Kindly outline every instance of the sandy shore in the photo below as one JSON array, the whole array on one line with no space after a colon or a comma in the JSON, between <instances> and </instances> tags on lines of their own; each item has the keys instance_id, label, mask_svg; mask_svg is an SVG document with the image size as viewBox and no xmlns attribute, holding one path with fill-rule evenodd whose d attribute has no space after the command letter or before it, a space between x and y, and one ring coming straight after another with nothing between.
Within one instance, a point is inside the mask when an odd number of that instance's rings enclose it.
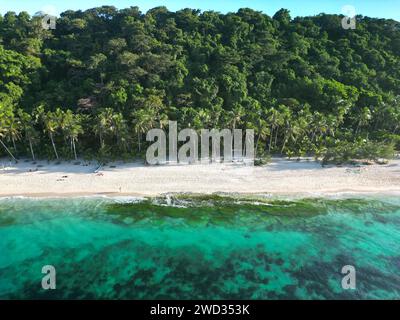
<instances>
[{"instance_id":1,"label":"sandy shore","mask_svg":"<svg viewBox=\"0 0 400 320\"><path fill-rule=\"evenodd\" d=\"M97 163L82 161L78 166L72 162L62 162L58 164L54 162L40 161L34 164L30 161L21 161L17 164L0 160L0 196L68 196L101 195L116 196L120 195L141 196L154 196L167 193L199 193L208 194L217 192L250 194L295 195L314 196L341 193L353 193L358 194L365 193L400 194L400 160L394 160L386 165L374 165L358 167L350 166L333 166L323 167L317 162L304 160L300 161L281 159L273 159L270 164L262 167L253 167L233 164L191 165L145 166L139 163L114 163L106 165L96 172Z\"/></svg>"}]
</instances>

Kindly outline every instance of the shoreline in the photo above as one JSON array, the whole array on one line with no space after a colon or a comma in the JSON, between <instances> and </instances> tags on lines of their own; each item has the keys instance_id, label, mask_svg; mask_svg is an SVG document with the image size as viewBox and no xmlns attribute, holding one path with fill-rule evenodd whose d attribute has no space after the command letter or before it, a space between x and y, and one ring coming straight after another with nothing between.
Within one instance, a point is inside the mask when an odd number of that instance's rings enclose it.
<instances>
[{"instance_id":1,"label":"shoreline","mask_svg":"<svg viewBox=\"0 0 400 320\"><path fill-rule=\"evenodd\" d=\"M214 196L228 199L247 200L251 201L264 200L286 200L319 199L330 199L334 200L358 198L372 198L370 199L385 197L400 197L400 191L396 190L395 191L379 192L372 191L362 192L351 190L347 191L330 192L312 193L296 193L290 194L280 193L268 194L258 193L254 194L246 193L177 193L154 194L152 195L136 194L102 193L48 193L12 194L0 194L0 200L15 199L41 200L74 199L98 199L121 200L136 200L141 201L162 198L185 196L189 198L197 199L195 197L210 196L210 197Z\"/></svg>"},{"instance_id":2,"label":"shoreline","mask_svg":"<svg viewBox=\"0 0 400 320\"><path fill-rule=\"evenodd\" d=\"M96 170L100 166L96 163L81 161L79 165L73 162L52 163L45 161L27 161L4 166L5 161L0 161L0 198L68 198L99 197L116 198L120 197L149 198L178 194L201 195L219 195L245 197L280 198L320 198L366 196L400 196L400 159L395 159L384 165L348 166L331 166L322 167L318 162L311 160L298 161L281 158L273 158L271 162L264 166L256 167L234 164L209 164L148 166L138 163L128 163L118 162L110 163Z\"/></svg>"}]
</instances>

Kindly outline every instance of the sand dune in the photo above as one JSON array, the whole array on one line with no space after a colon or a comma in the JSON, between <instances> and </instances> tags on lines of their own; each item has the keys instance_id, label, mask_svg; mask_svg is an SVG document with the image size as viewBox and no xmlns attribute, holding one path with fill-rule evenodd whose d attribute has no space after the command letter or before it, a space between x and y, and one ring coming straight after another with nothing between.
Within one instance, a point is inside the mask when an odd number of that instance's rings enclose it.
<instances>
[{"instance_id":1,"label":"sand dune","mask_svg":"<svg viewBox=\"0 0 400 320\"><path fill-rule=\"evenodd\" d=\"M167 193L202 193L206 194L218 192L253 194L292 195L301 195L308 196L341 193L400 193L400 160L394 160L386 165L374 165L358 167L350 166L330 166L322 168L320 164L314 161L298 161L276 158L270 164L262 167L253 167L234 164L186 165L146 166L139 163L123 163L119 162L106 165L95 174L98 164L94 162L89 163L82 161L78 166L71 162L62 162L56 165L54 162L40 161L34 164L30 161L22 161L16 164L0 160L0 196L55 196L88 195L115 195L154 196Z\"/></svg>"}]
</instances>

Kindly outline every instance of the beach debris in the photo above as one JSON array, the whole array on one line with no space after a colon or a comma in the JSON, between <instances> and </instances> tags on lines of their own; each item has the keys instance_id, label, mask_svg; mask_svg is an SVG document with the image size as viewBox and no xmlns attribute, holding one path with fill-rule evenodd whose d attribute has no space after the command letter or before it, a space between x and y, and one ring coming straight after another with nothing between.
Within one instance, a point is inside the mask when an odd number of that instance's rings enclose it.
<instances>
[{"instance_id":1,"label":"beach debris","mask_svg":"<svg viewBox=\"0 0 400 320\"><path fill-rule=\"evenodd\" d=\"M379 159L375 162L380 165L385 165L389 164L389 160L385 159Z\"/></svg>"},{"instance_id":2,"label":"beach debris","mask_svg":"<svg viewBox=\"0 0 400 320\"><path fill-rule=\"evenodd\" d=\"M346 171L348 173L359 174L363 173L361 172L367 170L365 169L367 168L359 167L356 169L347 168Z\"/></svg>"}]
</instances>

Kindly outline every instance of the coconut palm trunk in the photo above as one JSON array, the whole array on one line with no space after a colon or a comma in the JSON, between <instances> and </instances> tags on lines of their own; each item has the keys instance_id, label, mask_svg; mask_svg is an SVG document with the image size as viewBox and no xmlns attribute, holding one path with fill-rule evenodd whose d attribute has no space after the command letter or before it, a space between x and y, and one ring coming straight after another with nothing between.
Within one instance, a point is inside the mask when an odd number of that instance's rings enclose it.
<instances>
[{"instance_id":1,"label":"coconut palm trunk","mask_svg":"<svg viewBox=\"0 0 400 320\"><path fill-rule=\"evenodd\" d=\"M102 133L99 134L100 148L103 149L104 147L104 142Z\"/></svg>"},{"instance_id":2,"label":"coconut palm trunk","mask_svg":"<svg viewBox=\"0 0 400 320\"><path fill-rule=\"evenodd\" d=\"M281 153L282 155L285 148L288 141L288 138L286 133L284 136L284 141L281 151Z\"/></svg>"},{"instance_id":3,"label":"coconut palm trunk","mask_svg":"<svg viewBox=\"0 0 400 320\"><path fill-rule=\"evenodd\" d=\"M35 156L33 148L32 141L33 140L29 139L29 144L32 157L32 160L35 161Z\"/></svg>"},{"instance_id":4,"label":"coconut palm trunk","mask_svg":"<svg viewBox=\"0 0 400 320\"><path fill-rule=\"evenodd\" d=\"M277 128L275 132L274 147L278 146L277 145L278 134L279 128Z\"/></svg>"},{"instance_id":5,"label":"coconut palm trunk","mask_svg":"<svg viewBox=\"0 0 400 320\"><path fill-rule=\"evenodd\" d=\"M258 145L261 137L261 134L258 134L258 135L255 147L255 148L256 153L258 149Z\"/></svg>"},{"instance_id":6,"label":"coconut palm trunk","mask_svg":"<svg viewBox=\"0 0 400 320\"><path fill-rule=\"evenodd\" d=\"M77 157L76 149L75 140L73 137L71 140L72 141L72 145L74 154L75 160L78 160Z\"/></svg>"},{"instance_id":7,"label":"coconut palm trunk","mask_svg":"<svg viewBox=\"0 0 400 320\"><path fill-rule=\"evenodd\" d=\"M271 129L269 143L269 149L268 147L269 154L271 152L273 137L274 128L272 125Z\"/></svg>"},{"instance_id":8,"label":"coconut palm trunk","mask_svg":"<svg viewBox=\"0 0 400 320\"><path fill-rule=\"evenodd\" d=\"M59 158L56 148L53 137L52 133L49 133L49 137L50 137L53 149L56 156L57 161Z\"/></svg>"},{"instance_id":9,"label":"coconut palm trunk","mask_svg":"<svg viewBox=\"0 0 400 320\"><path fill-rule=\"evenodd\" d=\"M12 158L17 164L18 161L17 160L11 152L0 138L0 143L5 149Z\"/></svg>"},{"instance_id":10,"label":"coconut palm trunk","mask_svg":"<svg viewBox=\"0 0 400 320\"><path fill-rule=\"evenodd\" d=\"M314 140L316 136L316 131L314 130L312 131L311 142L314 142Z\"/></svg>"},{"instance_id":11,"label":"coconut palm trunk","mask_svg":"<svg viewBox=\"0 0 400 320\"><path fill-rule=\"evenodd\" d=\"M72 138L70 138L69 146L70 148L71 154L73 151L73 147Z\"/></svg>"},{"instance_id":12,"label":"coconut palm trunk","mask_svg":"<svg viewBox=\"0 0 400 320\"><path fill-rule=\"evenodd\" d=\"M16 142L14 138L12 138L13 147L16 154L19 153L17 151Z\"/></svg>"}]
</instances>

